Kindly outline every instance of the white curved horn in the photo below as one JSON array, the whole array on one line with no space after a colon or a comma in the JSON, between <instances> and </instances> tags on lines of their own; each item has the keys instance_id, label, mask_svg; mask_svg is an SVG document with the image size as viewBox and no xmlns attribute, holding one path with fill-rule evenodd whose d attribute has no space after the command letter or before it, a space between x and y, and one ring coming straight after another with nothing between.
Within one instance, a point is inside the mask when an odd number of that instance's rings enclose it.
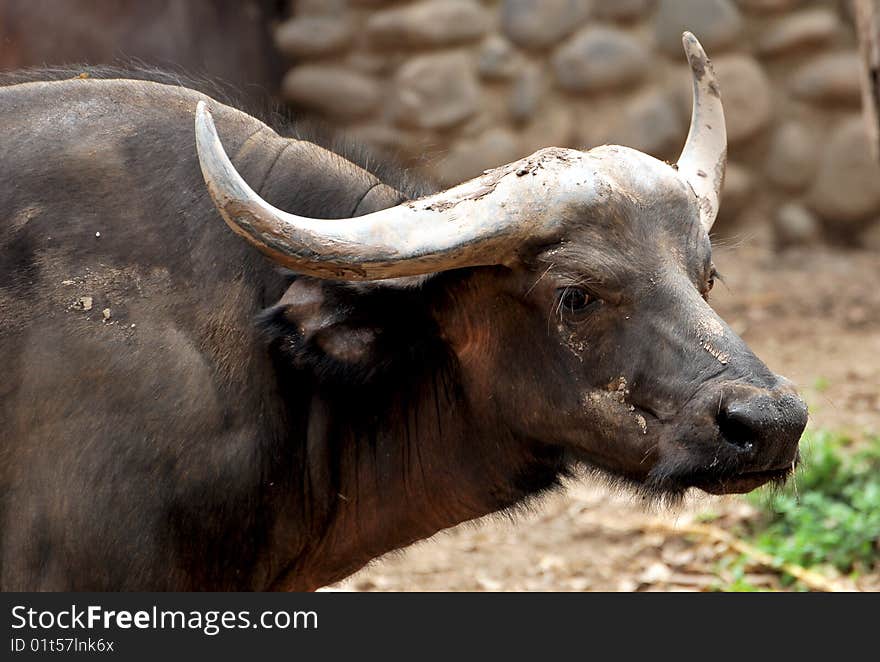
<instances>
[{"instance_id":1,"label":"white curved horn","mask_svg":"<svg viewBox=\"0 0 880 662\"><path fill-rule=\"evenodd\" d=\"M256 194L235 169L220 142L211 114L202 100L195 111L196 144L202 172L215 205L230 228L275 261L295 271L324 278L344 280L374 280L420 275L459 267L504 264L526 241L546 239L572 209L581 208L592 191L592 172L572 165L583 156L572 150L543 150L528 158L487 172L482 176L442 192L359 217L344 219L317 219L300 216L277 209ZM522 174L537 161L541 166Z\"/></svg>"},{"instance_id":2,"label":"white curved horn","mask_svg":"<svg viewBox=\"0 0 880 662\"><path fill-rule=\"evenodd\" d=\"M690 127L686 142L677 163L679 174L690 184L699 201L701 221L708 232L712 228L718 211L726 164L727 144L725 121L718 82L710 61L696 37L691 32L684 32L682 40L691 70L693 82L693 107Z\"/></svg>"}]
</instances>

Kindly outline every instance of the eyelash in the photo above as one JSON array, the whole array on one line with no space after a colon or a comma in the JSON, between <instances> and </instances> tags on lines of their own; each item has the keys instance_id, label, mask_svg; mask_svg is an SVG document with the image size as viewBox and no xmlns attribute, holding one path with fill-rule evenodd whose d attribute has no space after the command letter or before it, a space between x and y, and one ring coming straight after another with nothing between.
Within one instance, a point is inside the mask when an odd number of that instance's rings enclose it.
<instances>
[{"instance_id":1,"label":"eyelash","mask_svg":"<svg viewBox=\"0 0 880 662\"><path fill-rule=\"evenodd\" d=\"M557 300L556 313L561 320L566 315L579 315L603 300L594 296L582 287L572 286L557 288ZM710 271L705 288L701 294L704 299L708 301L710 293L713 289L716 281L723 280L717 269L713 266ZM577 298L572 301L573 296Z\"/></svg>"},{"instance_id":2,"label":"eyelash","mask_svg":"<svg viewBox=\"0 0 880 662\"><path fill-rule=\"evenodd\" d=\"M557 288L557 305L556 312L560 319L564 318L566 314L572 316L581 315L596 304L601 302L601 299L592 295L586 290L580 287L570 286Z\"/></svg>"},{"instance_id":3,"label":"eyelash","mask_svg":"<svg viewBox=\"0 0 880 662\"><path fill-rule=\"evenodd\" d=\"M716 269L712 267L707 280L707 284L705 289L702 293L703 299L708 300L710 293L713 289L716 281L722 280L721 276Z\"/></svg>"}]
</instances>

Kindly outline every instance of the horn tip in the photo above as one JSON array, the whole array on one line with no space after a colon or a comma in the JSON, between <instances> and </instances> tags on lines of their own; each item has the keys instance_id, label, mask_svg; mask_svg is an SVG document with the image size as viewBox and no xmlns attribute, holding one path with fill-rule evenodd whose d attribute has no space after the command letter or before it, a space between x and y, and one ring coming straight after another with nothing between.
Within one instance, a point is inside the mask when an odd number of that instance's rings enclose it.
<instances>
[{"instance_id":1,"label":"horn tip","mask_svg":"<svg viewBox=\"0 0 880 662\"><path fill-rule=\"evenodd\" d=\"M208 110L206 102L203 100L199 100L197 104L195 113L197 121L202 122L211 116L210 111Z\"/></svg>"},{"instance_id":2,"label":"horn tip","mask_svg":"<svg viewBox=\"0 0 880 662\"><path fill-rule=\"evenodd\" d=\"M708 58L701 44L694 34L689 31L685 31L682 35L682 44L686 54L687 58L692 65L696 62L705 62Z\"/></svg>"},{"instance_id":3,"label":"horn tip","mask_svg":"<svg viewBox=\"0 0 880 662\"><path fill-rule=\"evenodd\" d=\"M690 31L685 31L682 36L682 42L695 84L701 83L705 85L707 83L713 84L715 80L714 72L709 59L705 51L697 38ZM708 72L708 79L704 79Z\"/></svg>"},{"instance_id":4,"label":"horn tip","mask_svg":"<svg viewBox=\"0 0 880 662\"><path fill-rule=\"evenodd\" d=\"M216 134L216 130L211 112L208 108L207 104L204 100L200 100L197 104L195 115L195 125L198 144L204 143L207 144Z\"/></svg>"}]
</instances>

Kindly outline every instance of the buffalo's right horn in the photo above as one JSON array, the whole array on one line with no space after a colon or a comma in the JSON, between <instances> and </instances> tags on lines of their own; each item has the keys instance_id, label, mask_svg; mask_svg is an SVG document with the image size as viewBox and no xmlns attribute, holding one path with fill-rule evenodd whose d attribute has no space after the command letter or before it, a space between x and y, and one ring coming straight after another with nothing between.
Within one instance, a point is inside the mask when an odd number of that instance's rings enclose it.
<instances>
[{"instance_id":1,"label":"buffalo's right horn","mask_svg":"<svg viewBox=\"0 0 880 662\"><path fill-rule=\"evenodd\" d=\"M211 196L228 225L269 257L296 272L340 280L374 280L426 274L459 267L502 264L511 259L525 242L550 237L576 206L581 211L595 190L593 169L577 166L589 157L575 150L547 149L442 192L359 217L333 220L309 218L288 213L273 207L254 192L235 169L222 146L206 104L200 100L196 113L196 139L201 168Z\"/></svg>"}]
</instances>

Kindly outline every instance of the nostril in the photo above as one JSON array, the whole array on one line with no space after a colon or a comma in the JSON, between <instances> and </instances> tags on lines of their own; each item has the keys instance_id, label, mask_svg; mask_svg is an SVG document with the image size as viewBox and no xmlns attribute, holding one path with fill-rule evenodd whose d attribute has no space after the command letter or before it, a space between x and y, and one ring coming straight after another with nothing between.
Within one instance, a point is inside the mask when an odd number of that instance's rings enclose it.
<instances>
[{"instance_id":1,"label":"nostril","mask_svg":"<svg viewBox=\"0 0 880 662\"><path fill-rule=\"evenodd\" d=\"M757 432L751 422L739 412L732 412L725 409L718 413L716 420L721 436L725 441L746 451L748 451L752 449L757 436Z\"/></svg>"}]
</instances>

